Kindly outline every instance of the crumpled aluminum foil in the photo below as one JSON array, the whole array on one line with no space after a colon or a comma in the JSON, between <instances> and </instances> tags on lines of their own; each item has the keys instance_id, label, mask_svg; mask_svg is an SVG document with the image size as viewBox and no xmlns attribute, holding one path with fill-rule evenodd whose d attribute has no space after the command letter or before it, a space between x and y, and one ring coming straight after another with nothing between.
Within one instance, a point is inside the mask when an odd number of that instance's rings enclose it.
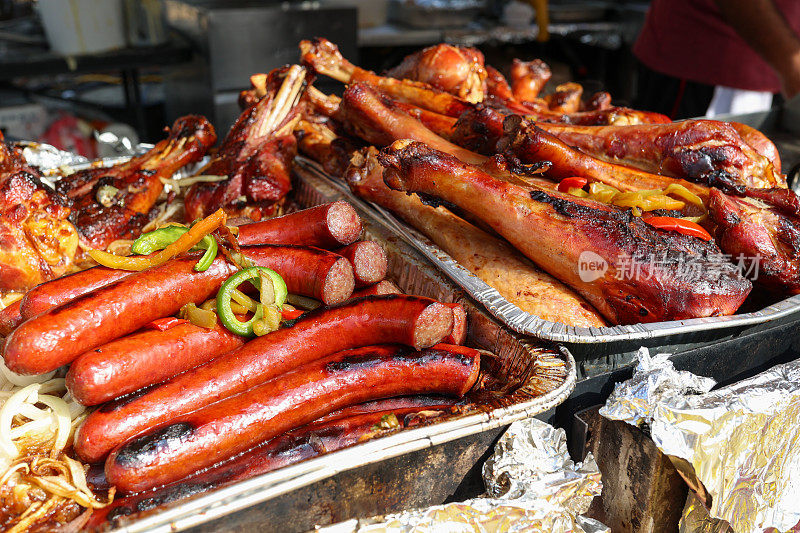
<instances>
[{"instance_id":1,"label":"crumpled aluminum foil","mask_svg":"<svg viewBox=\"0 0 800 533\"><path fill-rule=\"evenodd\" d=\"M488 491L484 497L379 517L349 521L316 529L326 533L424 533L440 531L457 532L540 532L609 533L609 528L596 520L579 515L587 511L594 497L599 496L602 488L599 469L590 453L583 464L576 464L569 458L564 430L555 428L535 418L530 418L512 424L496 445L493 456L488 459L483 468L483 477Z\"/></svg>"},{"instance_id":2,"label":"crumpled aluminum foil","mask_svg":"<svg viewBox=\"0 0 800 533\"><path fill-rule=\"evenodd\" d=\"M624 421L634 425L649 424L652 439L662 452L668 455L685 476L694 474L710 496L709 517L727 521L737 533L759 533L769 528L787 532L800 522L800 392L800 361L779 365L747 380L707 393L713 381L685 372L676 372L666 356L650 357L644 354L632 379L618 386L601 412L607 418ZM680 465L689 465L692 471L687 473Z\"/></svg>"},{"instance_id":3,"label":"crumpled aluminum foil","mask_svg":"<svg viewBox=\"0 0 800 533\"><path fill-rule=\"evenodd\" d=\"M713 379L694 375L689 372L676 370L668 354L658 354L651 356L648 349L643 347L638 352L638 364L631 379L618 384L599 413L608 419L623 421L638 427L649 425L656 405L666 399L677 395L696 394L707 392L713 388L716 383Z\"/></svg>"}]
</instances>

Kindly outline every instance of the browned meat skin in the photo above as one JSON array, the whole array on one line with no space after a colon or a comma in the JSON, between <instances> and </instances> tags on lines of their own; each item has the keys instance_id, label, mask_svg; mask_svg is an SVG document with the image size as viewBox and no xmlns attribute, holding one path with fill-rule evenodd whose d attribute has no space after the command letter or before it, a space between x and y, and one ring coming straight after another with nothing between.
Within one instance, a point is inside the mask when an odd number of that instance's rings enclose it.
<instances>
[{"instance_id":1,"label":"browned meat skin","mask_svg":"<svg viewBox=\"0 0 800 533\"><path fill-rule=\"evenodd\" d=\"M198 174L228 176L224 181L197 183L189 188L185 198L186 215L188 220L207 216L221 207L232 216L248 216L254 220L273 214L278 201L282 200L291 188L290 174L291 162L296 154L296 141L292 131L299 117L298 102L304 90L305 70L297 65L272 71L268 76L265 96L254 105L244 111L229 132L216 155Z\"/></svg>"},{"instance_id":2,"label":"browned meat skin","mask_svg":"<svg viewBox=\"0 0 800 533\"><path fill-rule=\"evenodd\" d=\"M356 83L347 88L344 93L338 115L342 123L357 136L377 146L386 146L397 140L406 138L424 142L473 164L481 164L486 158L457 146L436 135L417 120L392 107L392 101L380 95L366 84Z\"/></svg>"},{"instance_id":3,"label":"browned meat skin","mask_svg":"<svg viewBox=\"0 0 800 533\"><path fill-rule=\"evenodd\" d=\"M779 154L775 144L762 133L753 127L737 122L731 122L730 124L739 134L743 141L753 148L757 152L772 162L775 172L781 174L781 162Z\"/></svg>"},{"instance_id":4,"label":"browned meat skin","mask_svg":"<svg viewBox=\"0 0 800 533\"><path fill-rule=\"evenodd\" d=\"M523 114L527 114L540 111L546 111L548 107L546 102L540 98L533 98L528 101L523 102L517 98L511 87L505 77L493 67L487 65L487 97L484 101L487 105L491 105L495 107L500 107L511 112Z\"/></svg>"},{"instance_id":5,"label":"browned meat skin","mask_svg":"<svg viewBox=\"0 0 800 533\"><path fill-rule=\"evenodd\" d=\"M710 120L688 120L666 124L652 124L628 126L578 126L541 123L539 127L585 153L608 162L626 165L652 173L681 178L719 188L726 192L743 192L745 187L758 188L786 187L786 178L775 171L771 162L745 143L731 124Z\"/></svg>"},{"instance_id":6,"label":"browned meat skin","mask_svg":"<svg viewBox=\"0 0 800 533\"><path fill-rule=\"evenodd\" d=\"M570 82L557 86L554 92L545 96L544 99L547 103L550 110L557 113L567 114L579 112L583 93L583 87L578 83Z\"/></svg>"},{"instance_id":7,"label":"browned meat skin","mask_svg":"<svg viewBox=\"0 0 800 533\"><path fill-rule=\"evenodd\" d=\"M457 119L430 111L405 103L394 101L390 101L393 107L418 120L427 128L439 136L445 139L450 140L457 122Z\"/></svg>"},{"instance_id":8,"label":"browned meat skin","mask_svg":"<svg viewBox=\"0 0 800 533\"><path fill-rule=\"evenodd\" d=\"M509 151L526 163L533 163L541 161L549 161L552 165L547 173L548 177L558 180L573 176L583 176L591 182L596 181L610 185L622 191L632 191L652 189L663 189L672 183L682 185L701 198L704 202L708 200L709 190L707 186L655 174L621 165L609 163L586 154L568 145L548 132L518 116L511 116L506 118L504 126L508 136L499 142L501 148Z\"/></svg>"},{"instance_id":9,"label":"browned meat skin","mask_svg":"<svg viewBox=\"0 0 800 533\"><path fill-rule=\"evenodd\" d=\"M25 291L38 284L68 272L73 266L78 247L78 233L68 219L70 210L65 199L42 182L39 172L27 164L20 152L5 144L0 133L0 293Z\"/></svg>"},{"instance_id":10,"label":"browned meat skin","mask_svg":"<svg viewBox=\"0 0 800 533\"><path fill-rule=\"evenodd\" d=\"M145 154L133 158L128 162L108 168L91 169L66 176L57 182L56 190L73 200L71 220L78 229L84 243L91 247L103 249L114 240L138 236L142 227L149 222L151 211L163 189L161 178L169 178L180 168L201 159L211 145L217 141L212 125L203 117L191 115L178 119L173 125L168 136ZM100 202L98 192L118 190Z\"/></svg>"},{"instance_id":11,"label":"browned meat skin","mask_svg":"<svg viewBox=\"0 0 800 533\"><path fill-rule=\"evenodd\" d=\"M583 102L581 110L584 111L596 111L608 109L612 107L612 96L607 92L597 92L591 96L588 100Z\"/></svg>"},{"instance_id":12,"label":"browned meat skin","mask_svg":"<svg viewBox=\"0 0 800 533\"><path fill-rule=\"evenodd\" d=\"M481 52L473 48L459 47L446 44L438 44L418 51L406 57L399 65L386 72L387 76L399 79L407 79L426 83L434 87L455 95L469 102L477 103L484 99L484 84L487 75L484 66L484 58Z\"/></svg>"},{"instance_id":13,"label":"browned meat skin","mask_svg":"<svg viewBox=\"0 0 800 533\"><path fill-rule=\"evenodd\" d=\"M753 287L738 272L734 265L723 260L715 244L677 233L657 230L629 213L556 192L517 186L496 179L447 155L417 143L400 141L384 151L380 158L386 169L383 179L394 189L431 195L456 205L482 219L539 266L576 290L613 323L625 324L733 314ZM606 263L608 269L597 279L584 281L579 274L579 264L586 261L588 252L594 261ZM687 265L693 265L692 274L687 276Z\"/></svg>"},{"instance_id":14,"label":"browned meat skin","mask_svg":"<svg viewBox=\"0 0 800 533\"><path fill-rule=\"evenodd\" d=\"M800 219L783 215L755 200L728 196L717 190L712 188L709 204L709 212L717 226L716 237L723 249L737 262L741 261L754 281L780 294L800 294L800 228Z\"/></svg>"},{"instance_id":15,"label":"browned meat skin","mask_svg":"<svg viewBox=\"0 0 800 533\"><path fill-rule=\"evenodd\" d=\"M383 168L377 160L377 151L373 146L355 155L347 174L347 181L354 193L363 198L391 211L424 234L468 270L494 288L509 301L524 311L538 316L542 319L579 327L600 327L605 325L605 321L588 303L559 281L538 269L505 242L481 230L442 207L435 208L424 204L416 197L388 188L383 181Z\"/></svg>"},{"instance_id":16,"label":"browned meat skin","mask_svg":"<svg viewBox=\"0 0 800 533\"><path fill-rule=\"evenodd\" d=\"M453 129L450 139L453 143L481 154L488 155L496 153L498 143L505 134L503 123L507 115L494 108L485 106L478 106L465 112L460 116Z\"/></svg>"},{"instance_id":17,"label":"browned meat skin","mask_svg":"<svg viewBox=\"0 0 800 533\"><path fill-rule=\"evenodd\" d=\"M542 90L551 77L552 73L550 68L544 61L537 59L527 62L522 61L514 58L511 69L511 89L516 99L523 102L531 102L538 98Z\"/></svg>"}]
</instances>

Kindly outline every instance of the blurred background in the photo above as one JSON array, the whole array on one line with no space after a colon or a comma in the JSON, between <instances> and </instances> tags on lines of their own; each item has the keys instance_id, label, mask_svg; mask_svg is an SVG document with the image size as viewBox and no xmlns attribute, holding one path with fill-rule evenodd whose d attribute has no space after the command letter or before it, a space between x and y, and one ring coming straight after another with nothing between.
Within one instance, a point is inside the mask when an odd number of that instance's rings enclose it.
<instances>
[{"instance_id":1,"label":"blurred background","mask_svg":"<svg viewBox=\"0 0 800 533\"><path fill-rule=\"evenodd\" d=\"M366 68L379 71L397 64L408 52L439 42L480 47L488 62L506 72L512 58L543 58L553 69L552 87L569 79L582 83L587 94L602 88L613 94L616 104L630 104L636 93L636 64L631 48L644 21L649 2L618 0L356 0L285 1L267 0L0 0L0 128L8 139L38 140L91 157L111 155L125 144L158 140L163 126L184 113L199 113L208 116L219 130L225 132L238 114L237 93L249 86L249 76L298 59L297 42L318 35L337 43L346 57Z\"/></svg>"}]
</instances>

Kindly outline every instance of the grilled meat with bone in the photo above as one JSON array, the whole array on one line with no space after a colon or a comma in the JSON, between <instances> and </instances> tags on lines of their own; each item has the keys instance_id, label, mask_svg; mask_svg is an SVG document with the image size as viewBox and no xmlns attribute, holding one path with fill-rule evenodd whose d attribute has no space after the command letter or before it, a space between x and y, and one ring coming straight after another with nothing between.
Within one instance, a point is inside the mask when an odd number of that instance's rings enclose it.
<instances>
[{"instance_id":1,"label":"grilled meat with bone","mask_svg":"<svg viewBox=\"0 0 800 533\"><path fill-rule=\"evenodd\" d=\"M394 189L425 194L449 202L482 219L541 268L575 289L611 322L625 324L733 314L753 287L733 265L722 258L719 248L713 243L673 232L657 230L630 213L561 193L517 186L497 179L452 157L416 142L399 141L383 151L379 159L386 168L384 176L387 185ZM599 277L582 275L580 264L597 263Z\"/></svg>"}]
</instances>

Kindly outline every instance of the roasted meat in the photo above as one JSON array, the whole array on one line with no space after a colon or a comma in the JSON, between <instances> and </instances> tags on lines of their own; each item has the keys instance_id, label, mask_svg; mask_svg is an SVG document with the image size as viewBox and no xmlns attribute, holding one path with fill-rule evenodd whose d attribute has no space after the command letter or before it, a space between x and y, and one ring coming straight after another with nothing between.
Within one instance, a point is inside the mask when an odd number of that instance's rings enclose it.
<instances>
[{"instance_id":1,"label":"roasted meat","mask_svg":"<svg viewBox=\"0 0 800 533\"><path fill-rule=\"evenodd\" d=\"M455 95L469 102L476 103L482 101L484 97L484 86L487 74L484 65L484 58L481 52L473 48L459 47L446 44L439 44L424 49L408 56L397 66L386 72L386 75L395 78L419 81Z\"/></svg>"},{"instance_id":2,"label":"roasted meat","mask_svg":"<svg viewBox=\"0 0 800 533\"><path fill-rule=\"evenodd\" d=\"M606 323L591 306L567 286L537 268L504 241L481 230L442 207L434 207L423 204L418 198L388 188L383 181L383 168L377 160L377 150L372 146L355 155L347 173L348 184L355 194L392 212L424 234L468 270L494 288L506 299L524 311L538 316L542 319L579 327L601 327Z\"/></svg>"},{"instance_id":3,"label":"roasted meat","mask_svg":"<svg viewBox=\"0 0 800 533\"><path fill-rule=\"evenodd\" d=\"M222 181L204 182L193 184L185 196L186 217L190 220L208 215L221 208L236 216L246 216L256 220L274 214L280 203L291 188L290 176L291 162L296 154L297 144L292 130L299 119L298 103L305 87L306 71L299 65L273 70L264 82L265 94L256 104L246 109L234 124L217 152L211 160L198 174L225 177Z\"/></svg>"},{"instance_id":4,"label":"roasted meat","mask_svg":"<svg viewBox=\"0 0 800 533\"><path fill-rule=\"evenodd\" d=\"M67 273L74 265L79 242L78 235L74 227L68 220L70 210L64 198L42 182L39 172L25 163L21 153L5 144L0 133L0 295L9 292L25 291L40 283Z\"/></svg>"},{"instance_id":5,"label":"roasted meat","mask_svg":"<svg viewBox=\"0 0 800 533\"><path fill-rule=\"evenodd\" d=\"M599 159L640 169L652 173L681 178L719 188L726 192L742 192L747 188L787 187L785 178L776 171L772 162L746 143L732 124L710 120L688 120L666 124L652 124L628 126L571 126L556 124L539 124L540 128L548 132L567 144Z\"/></svg>"},{"instance_id":6,"label":"roasted meat","mask_svg":"<svg viewBox=\"0 0 800 533\"><path fill-rule=\"evenodd\" d=\"M167 138L157 143L153 149L124 163L106 168L93 168L65 176L57 182L56 190L72 201L72 211L70 219L79 231L83 242L91 248L105 249L114 240L135 238L154 215L153 209L164 187L162 178L169 178L179 169L189 164L199 161L216 141L214 129L204 117L192 115L180 118L174 122Z\"/></svg>"},{"instance_id":7,"label":"roasted meat","mask_svg":"<svg viewBox=\"0 0 800 533\"><path fill-rule=\"evenodd\" d=\"M518 186L497 179L452 157L416 142L398 141L380 155L380 161L386 168L384 175L387 185L397 190L420 193L449 202L482 219L542 269L574 288L611 322L625 324L733 314L753 287L734 265L724 260L716 244L677 233L658 230L626 211L557 192Z\"/></svg>"},{"instance_id":8,"label":"roasted meat","mask_svg":"<svg viewBox=\"0 0 800 533\"><path fill-rule=\"evenodd\" d=\"M515 98L522 102L531 102L538 98L544 87L551 77L552 73L550 68L544 61L537 59L526 62L514 58L511 69L511 89Z\"/></svg>"}]
</instances>

